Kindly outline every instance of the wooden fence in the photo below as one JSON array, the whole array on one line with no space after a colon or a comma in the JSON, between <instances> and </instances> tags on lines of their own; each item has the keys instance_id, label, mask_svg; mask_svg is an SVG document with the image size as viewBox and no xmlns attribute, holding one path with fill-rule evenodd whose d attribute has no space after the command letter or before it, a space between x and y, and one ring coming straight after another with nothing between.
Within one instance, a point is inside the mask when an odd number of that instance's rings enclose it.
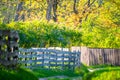
<instances>
[{"instance_id":1,"label":"wooden fence","mask_svg":"<svg viewBox=\"0 0 120 80\"><path fill-rule=\"evenodd\" d=\"M92 65L105 64L116 65L120 65L120 49L103 49L105 48L101 49L103 48L99 49L101 48L96 49L98 48L93 48L81 47L81 62L84 64L89 65L87 66Z\"/></svg>"},{"instance_id":2,"label":"wooden fence","mask_svg":"<svg viewBox=\"0 0 120 80\"><path fill-rule=\"evenodd\" d=\"M18 56L17 56L19 52L18 51L19 47L18 49L18 38L19 40L18 32L17 31L9 30L0 30L0 64L4 65L5 66L12 66L10 65L14 66L13 65L15 66L17 64Z\"/></svg>"},{"instance_id":3,"label":"wooden fence","mask_svg":"<svg viewBox=\"0 0 120 80\"><path fill-rule=\"evenodd\" d=\"M65 69L74 69L76 65L77 66L80 66L80 52L71 52L67 50L69 49L65 49L59 50L48 48L50 49L43 48L39 48L35 49L35 48L33 49L20 49L19 58L20 63L21 63L27 67L28 68L34 68L38 67L45 68L50 68L48 69L52 68Z\"/></svg>"}]
</instances>

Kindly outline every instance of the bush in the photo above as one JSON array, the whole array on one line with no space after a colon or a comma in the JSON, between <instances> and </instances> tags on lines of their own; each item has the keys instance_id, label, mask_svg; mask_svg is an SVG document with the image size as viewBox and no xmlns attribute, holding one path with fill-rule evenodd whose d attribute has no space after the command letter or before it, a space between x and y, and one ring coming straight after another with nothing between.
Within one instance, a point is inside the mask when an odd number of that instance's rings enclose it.
<instances>
[{"instance_id":1,"label":"bush","mask_svg":"<svg viewBox=\"0 0 120 80\"><path fill-rule=\"evenodd\" d=\"M93 25L93 23L88 21L83 24L82 23L82 27L76 27L76 29L69 27L63 26L59 26L55 24L43 23L44 22L34 21L32 22L12 22L8 24L0 24L0 29L10 29L19 31L20 39L20 47L26 48L35 47L68 47L68 48L72 46L85 46L95 48L120 48L120 36L119 31L120 33L120 27L112 27L110 28L97 25Z\"/></svg>"},{"instance_id":2,"label":"bush","mask_svg":"<svg viewBox=\"0 0 120 80\"><path fill-rule=\"evenodd\" d=\"M78 30L74 30L74 32L72 29L65 27L60 27L56 25L42 23L40 22L35 21L37 22L15 22L5 25L6 24L1 24L0 27L2 29L8 29L17 30L19 32L20 38L20 47L26 48L35 47L47 47L54 46L54 47L56 46L59 47L57 46L62 47L69 47L75 45L73 46L77 45L75 46L80 46L81 40L81 34Z\"/></svg>"},{"instance_id":3,"label":"bush","mask_svg":"<svg viewBox=\"0 0 120 80\"><path fill-rule=\"evenodd\" d=\"M89 72L86 66L82 64L81 65L81 66L75 68L75 73L80 74L82 76L87 73Z\"/></svg>"}]
</instances>

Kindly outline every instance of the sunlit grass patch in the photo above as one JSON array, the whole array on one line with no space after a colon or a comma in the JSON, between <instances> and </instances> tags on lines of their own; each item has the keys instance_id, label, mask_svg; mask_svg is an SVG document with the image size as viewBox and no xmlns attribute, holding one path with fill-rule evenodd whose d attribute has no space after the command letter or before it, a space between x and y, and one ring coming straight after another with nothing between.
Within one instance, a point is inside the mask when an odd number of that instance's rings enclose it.
<instances>
[{"instance_id":1,"label":"sunlit grass patch","mask_svg":"<svg viewBox=\"0 0 120 80\"><path fill-rule=\"evenodd\" d=\"M99 70L93 71L95 72L90 72L84 75L83 80L119 80L120 78L120 67L109 67L107 68L107 67Z\"/></svg>"}]
</instances>

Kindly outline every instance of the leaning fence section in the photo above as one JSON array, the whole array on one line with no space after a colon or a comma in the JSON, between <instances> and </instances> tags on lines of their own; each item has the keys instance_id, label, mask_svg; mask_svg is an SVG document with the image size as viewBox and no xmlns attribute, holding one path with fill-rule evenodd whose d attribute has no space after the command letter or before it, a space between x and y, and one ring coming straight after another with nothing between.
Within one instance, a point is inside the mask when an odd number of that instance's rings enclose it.
<instances>
[{"instance_id":1,"label":"leaning fence section","mask_svg":"<svg viewBox=\"0 0 120 80\"><path fill-rule=\"evenodd\" d=\"M55 68L56 70L56 68L61 69L74 69L76 65L77 66L80 66L80 52L71 52L67 50L67 51L60 50L50 49L42 48L38 48L40 49L20 49L19 58L19 62L21 63L28 68L37 68L35 67L46 68L50 69L53 68L51 69Z\"/></svg>"}]
</instances>

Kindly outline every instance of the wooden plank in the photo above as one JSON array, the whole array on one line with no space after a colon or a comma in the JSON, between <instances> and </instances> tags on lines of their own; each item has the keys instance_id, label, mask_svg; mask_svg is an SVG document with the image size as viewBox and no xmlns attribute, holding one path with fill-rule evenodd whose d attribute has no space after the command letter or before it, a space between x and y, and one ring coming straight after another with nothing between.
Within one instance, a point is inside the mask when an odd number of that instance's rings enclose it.
<instances>
[{"instance_id":1,"label":"wooden plank","mask_svg":"<svg viewBox=\"0 0 120 80\"><path fill-rule=\"evenodd\" d=\"M20 52L50 52L59 54L63 53L61 54L69 54L73 52L63 51L56 50L48 49L20 49Z\"/></svg>"}]
</instances>

